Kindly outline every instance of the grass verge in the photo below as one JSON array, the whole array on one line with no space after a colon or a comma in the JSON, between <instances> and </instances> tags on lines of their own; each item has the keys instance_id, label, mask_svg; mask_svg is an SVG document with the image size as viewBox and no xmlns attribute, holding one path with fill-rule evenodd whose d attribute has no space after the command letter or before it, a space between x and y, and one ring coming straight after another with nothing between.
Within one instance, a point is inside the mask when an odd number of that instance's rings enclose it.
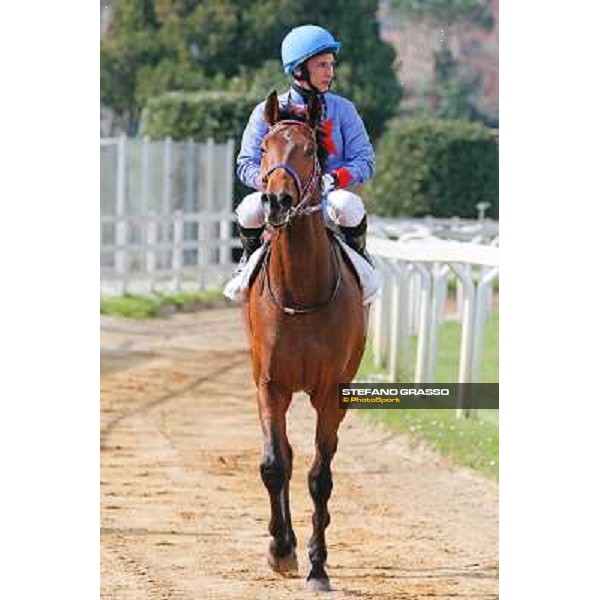
<instances>
[{"instance_id":1,"label":"grass verge","mask_svg":"<svg viewBox=\"0 0 600 600\"><path fill-rule=\"evenodd\" d=\"M210 290L201 292L182 292L170 294L141 295L129 294L118 297L102 297L100 303L100 314L141 319L168 315L177 312L191 312L205 308L228 305L228 301L222 295L222 290Z\"/></svg>"}]
</instances>

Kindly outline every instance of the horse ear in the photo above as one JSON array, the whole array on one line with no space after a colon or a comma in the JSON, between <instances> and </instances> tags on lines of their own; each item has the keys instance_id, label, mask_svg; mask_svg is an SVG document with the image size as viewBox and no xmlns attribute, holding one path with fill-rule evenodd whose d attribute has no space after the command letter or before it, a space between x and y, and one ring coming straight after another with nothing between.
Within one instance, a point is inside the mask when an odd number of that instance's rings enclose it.
<instances>
[{"instance_id":1,"label":"horse ear","mask_svg":"<svg viewBox=\"0 0 600 600\"><path fill-rule=\"evenodd\" d=\"M280 114L278 96L276 90L273 90L267 97L264 112L264 118L267 123L272 126L280 120Z\"/></svg>"},{"instance_id":2,"label":"horse ear","mask_svg":"<svg viewBox=\"0 0 600 600\"><path fill-rule=\"evenodd\" d=\"M310 127L314 129L321 119L322 113L322 109L320 100L314 95L311 95L308 102L307 109L307 121Z\"/></svg>"}]
</instances>

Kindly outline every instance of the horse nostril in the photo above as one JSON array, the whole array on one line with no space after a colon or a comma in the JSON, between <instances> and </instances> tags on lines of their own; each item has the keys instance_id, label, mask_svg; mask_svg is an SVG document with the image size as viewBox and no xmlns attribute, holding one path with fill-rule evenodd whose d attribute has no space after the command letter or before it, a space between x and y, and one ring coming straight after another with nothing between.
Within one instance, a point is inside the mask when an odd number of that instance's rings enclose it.
<instances>
[{"instance_id":1,"label":"horse nostril","mask_svg":"<svg viewBox=\"0 0 600 600\"><path fill-rule=\"evenodd\" d=\"M263 205L271 210L277 210L278 206L277 194L266 192L261 195L261 201Z\"/></svg>"},{"instance_id":2,"label":"horse nostril","mask_svg":"<svg viewBox=\"0 0 600 600\"><path fill-rule=\"evenodd\" d=\"M292 198L290 194L286 193L282 193L280 196L279 201L281 208L285 210L289 210L291 208L292 204Z\"/></svg>"}]
</instances>

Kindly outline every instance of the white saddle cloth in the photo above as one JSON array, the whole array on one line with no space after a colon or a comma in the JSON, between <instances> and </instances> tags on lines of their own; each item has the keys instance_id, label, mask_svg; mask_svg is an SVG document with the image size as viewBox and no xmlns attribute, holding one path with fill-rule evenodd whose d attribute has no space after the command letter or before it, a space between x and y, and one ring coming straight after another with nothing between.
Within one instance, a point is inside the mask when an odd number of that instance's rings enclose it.
<instances>
[{"instance_id":1,"label":"white saddle cloth","mask_svg":"<svg viewBox=\"0 0 600 600\"><path fill-rule=\"evenodd\" d=\"M374 301L378 295L381 287L381 283L379 275L375 269L357 252L352 249L343 241L338 239L341 243L342 248L353 264L359 276L363 292L363 305L367 305ZM243 301L247 299L248 295L250 278L258 262L266 250L266 245L263 245L251 255L243 270L231 279L226 285L223 292L224 296L235 301Z\"/></svg>"}]
</instances>

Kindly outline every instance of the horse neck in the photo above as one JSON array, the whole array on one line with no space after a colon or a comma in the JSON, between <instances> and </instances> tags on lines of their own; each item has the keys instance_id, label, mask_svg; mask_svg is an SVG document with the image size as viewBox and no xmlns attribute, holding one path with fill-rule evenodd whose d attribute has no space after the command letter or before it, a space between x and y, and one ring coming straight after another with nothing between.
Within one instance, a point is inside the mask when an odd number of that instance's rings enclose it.
<instances>
[{"instance_id":1,"label":"horse neck","mask_svg":"<svg viewBox=\"0 0 600 600\"><path fill-rule=\"evenodd\" d=\"M270 272L274 287L278 290L281 299L285 302L297 305L317 304L326 301L332 290L334 273L330 253L329 240L322 213L294 219L287 228L279 230L272 240Z\"/></svg>"}]
</instances>

